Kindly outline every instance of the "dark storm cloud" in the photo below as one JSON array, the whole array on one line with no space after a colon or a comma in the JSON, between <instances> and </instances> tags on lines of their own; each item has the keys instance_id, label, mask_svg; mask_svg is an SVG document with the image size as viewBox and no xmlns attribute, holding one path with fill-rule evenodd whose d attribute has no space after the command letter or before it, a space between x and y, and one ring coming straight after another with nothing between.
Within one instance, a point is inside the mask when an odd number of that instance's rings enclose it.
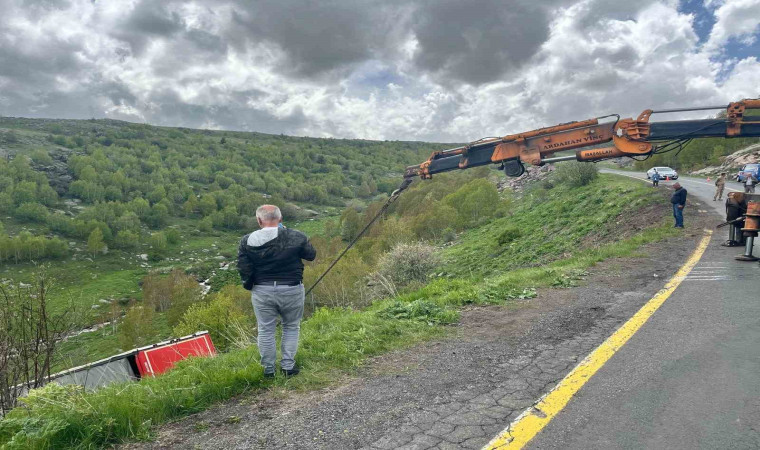
<instances>
[{"instance_id":1,"label":"dark storm cloud","mask_svg":"<svg viewBox=\"0 0 760 450\"><path fill-rule=\"evenodd\" d=\"M490 0L477 0L464 2L456 0L425 1L415 15L413 31L420 45L414 59L419 68L437 74L442 80L451 79L475 85L498 80L511 71L520 67L534 56L549 34L549 17L548 6L558 2L541 2L526 0L505 2Z\"/></svg>"},{"instance_id":2,"label":"dark storm cloud","mask_svg":"<svg viewBox=\"0 0 760 450\"><path fill-rule=\"evenodd\" d=\"M563 2L559 0L542 1L520 0L506 2L495 0L476 0L464 2L457 0L421 0L410 2L359 1L353 0L318 2L307 0L286 0L277 2L234 2L232 26L228 31L229 40L239 47L260 44L274 45L286 55L279 70L290 75L306 78L337 72L370 59L394 58L405 40L414 37L419 45L413 60L415 70L433 75L440 83L463 82L476 85L501 79L506 74L527 62L547 39L551 17L549 9Z\"/></svg>"},{"instance_id":3,"label":"dark storm cloud","mask_svg":"<svg viewBox=\"0 0 760 450\"><path fill-rule=\"evenodd\" d=\"M178 13L167 10L165 3L149 0L141 0L121 24L112 32L112 36L129 44L133 55L140 55L151 40L159 38L168 38L184 29L183 20Z\"/></svg>"},{"instance_id":4,"label":"dark storm cloud","mask_svg":"<svg viewBox=\"0 0 760 450\"><path fill-rule=\"evenodd\" d=\"M358 1L353 0L316 2L309 0L283 0L279 1L235 2L229 38L239 46L263 44L273 45L287 55L280 68L283 72L303 77L319 76L371 58L376 53L395 40L383 18L383 8L380 2Z\"/></svg>"}]
</instances>

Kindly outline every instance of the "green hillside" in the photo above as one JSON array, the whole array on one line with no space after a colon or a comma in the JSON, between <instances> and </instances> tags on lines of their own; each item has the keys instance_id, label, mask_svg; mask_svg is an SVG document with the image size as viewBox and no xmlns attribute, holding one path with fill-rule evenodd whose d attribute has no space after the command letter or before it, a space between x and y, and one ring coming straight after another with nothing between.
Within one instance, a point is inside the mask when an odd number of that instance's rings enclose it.
<instances>
[{"instance_id":1,"label":"green hillside","mask_svg":"<svg viewBox=\"0 0 760 450\"><path fill-rule=\"evenodd\" d=\"M81 326L119 318L131 304L140 303L143 294L139 284L148 273L167 273L175 267L213 285L224 282L215 279L220 263L233 259L239 236L256 228L254 209L265 201L281 205L287 224L304 223L306 231L319 228L323 217L339 215L348 202L359 207L397 188L402 168L425 158L438 144L304 138L251 133L168 128L108 120L50 120L0 117L0 281L6 288L31 283L42 270L54 281L48 296L53 312L75 310L71 316ZM65 343L73 350L55 367L60 368L119 350L114 336L105 335L105 328L98 339L84 335L80 341L98 341L97 352L75 340ZM159 314L155 335L146 338L167 337L169 328Z\"/></svg>"}]
</instances>

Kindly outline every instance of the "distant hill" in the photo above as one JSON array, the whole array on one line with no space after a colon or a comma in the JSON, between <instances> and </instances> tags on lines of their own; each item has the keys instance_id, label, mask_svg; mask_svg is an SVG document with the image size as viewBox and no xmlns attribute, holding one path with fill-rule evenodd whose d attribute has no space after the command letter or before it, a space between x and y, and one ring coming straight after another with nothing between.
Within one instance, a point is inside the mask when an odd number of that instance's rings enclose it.
<instances>
[{"instance_id":1,"label":"distant hill","mask_svg":"<svg viewBox=\"0 0 760 450\"><path fill-rule=\"evenodd\" d=\"M163 186L171 202L166 205L172 212L193 194L232 188L238 194L254 192L280 196L289 201L337 205L355 197L369 197L380 191L391 192L397 182L389 178L441 145L416 142L402 142L307 138L255 133L168 128L111 120L61 120L0 117L0 155L8 159L20 154L31 157L33 169L45 172L61 197L77 197L86 202L101 201L131 201L138 197L147 198L152 191L155 204L162 201L159 187ZM89 177L89 167L95 170L95 176ZM72 187L68 184L77 181L83 182Z\"/></svg>"}]
</instances>

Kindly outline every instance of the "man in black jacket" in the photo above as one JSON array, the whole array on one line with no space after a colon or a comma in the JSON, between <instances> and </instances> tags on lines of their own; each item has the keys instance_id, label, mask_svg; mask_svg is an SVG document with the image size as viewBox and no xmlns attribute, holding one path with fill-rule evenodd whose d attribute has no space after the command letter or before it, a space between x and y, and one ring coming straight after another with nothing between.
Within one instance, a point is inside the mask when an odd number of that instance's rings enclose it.
<instances>
[{"instance_id":1,"label":"man in black jacket","mask_svg":"<svg viewBox=\"0 0 760 450\"><path fill-rule=\"evenodd\" d=\"M671 202L673 206L673 214L675 219L675 223L674 227L680 228L684 228L683 221L683 210L685 206L687 194L687 190L678 183L673 184L674 191L675 190L671 198Z\"/></svg>"},{"instance_id":2,"label":"man in black jacket","mask_svg":"<svg viewBox=\"0 0 760 450\"><path fill-rule=\"evenodd\" d=\"M256 210L257 221L261 229L244 236L240 242L238 254L238 268L244 288L252 291L252 301L258 325L258 344L265 377L274 377L276 352L275 334L277 317L281 318L282 326L281 352L282 356L281 367L286 376L297 375L299 371L294 359L297 351L301 321L304 307L303 260L313 261L317 253L305 234L296 230L287 229L282 224L282 216L278 207L273 205L263 205Z\"/></svg>"}]
</instances>

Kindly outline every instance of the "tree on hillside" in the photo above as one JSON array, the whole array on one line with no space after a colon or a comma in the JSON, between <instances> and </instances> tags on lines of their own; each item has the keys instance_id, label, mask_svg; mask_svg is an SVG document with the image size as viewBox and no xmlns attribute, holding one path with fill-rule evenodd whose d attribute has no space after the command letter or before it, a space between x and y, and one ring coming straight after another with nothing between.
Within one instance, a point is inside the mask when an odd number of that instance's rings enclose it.
<instances>
[{"instance_id":1,"label":"tree on hillside","mask_svg":"<svg viewBox=\"0 0 760 450\"><path fill-rule=\"evenodd\" d=\"M148 344L152 341L155 331L153 322L155 317L155 313L152 307L141 305L133 305L128 310L119 328L119 335L118 339L121 349L126 350Z\"/></svg>"},{"instance_id":2,"label":"tree on hillside","mask_svg":"<svg viewBox=\"0 0 760 450\"><path fill-rule=\"evenodd\" d=\"M154 261L158 261L162 259L168 249L168 242L164 233L162 232L158 232L152 234L149 241L150 245L150 249L148 253L150 259Z\"/></svg>"},{"instance_id":3,"label":"tree on hillside","mask_svg":"<svg viewBox=\"0 0 760 450\"><path fill-rule=\"evenodd\" d=\"M94 257L98 253L106 252L107 248L103 238L103 234L100 228L94 228L90 234L88 238L87 245L88 250Z\"/></svg>"},{"instance_id":4,"label":"tree on hillside","mask_svg":"<svg viewBox=\"0 0 760 450\"><path fill-rule=\"evenodd\" d=\"M58 345L66 334L73 328L76 322L72 316L73 310L53 314L48 307L49 280L39 273L37 280L31 287L11 289L0 284L0 417L16 405L16 399L22 395L26 389L20 387L25 386L32 388L40 387L44 379L50 375Z\"/></svg>"},{"instance_id":5,"label":"tree on hillside","mask_svg":"<svg viewBox=\"0 0 760 450\"><path fill-rule=\"evenodd\" d=\"M358 234L361 228L361 218L355 209L349 206L343 213L341 217L341 236L344 241L352 241Z\"/></svg>"}]
</instances>

